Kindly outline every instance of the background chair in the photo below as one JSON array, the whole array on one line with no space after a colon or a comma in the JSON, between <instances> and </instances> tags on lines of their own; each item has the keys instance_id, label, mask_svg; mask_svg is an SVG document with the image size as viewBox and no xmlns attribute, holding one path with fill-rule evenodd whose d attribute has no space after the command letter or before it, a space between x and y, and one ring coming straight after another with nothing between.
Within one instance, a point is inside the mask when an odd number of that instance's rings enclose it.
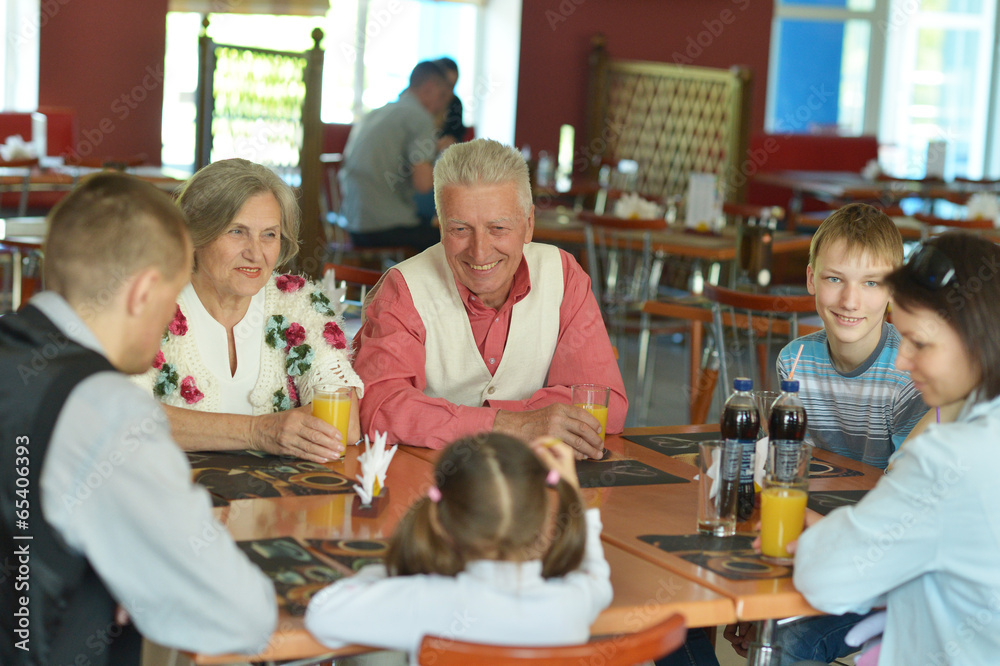
<instances>
[{"instance_id":1,"label":"background chair","mask_svg":"<svg viewBox=\"0 0 1000 666\"><path fill-rule=\"evenodd\" d=\"M673 652L685 642L686 634L684 618L677 613L661 622L636 633L602 639L579 645L558 647L533 647L499 646L465 642L432 636L427 636L422 640L419 652L419 663L440 666L466 666L484 664L491 666L522 666L528 664L536 664L548 666L578 666L582 663L590 663L595 658L600 658L600 663L609 666L627 666L659 658Z\"/></svg>"},{"instance_id":2,"label":"background chair","mask_svg":"<svg viewBox=\"0 0 1000 666\"><path fill-rule=\"evenodd\" d=\"M704 296L712 303L713 325L714 335L719 352L721 377L725 395L730 385L729 367L733 362L740 366L745 355L748 360L748 377L759 377L758 389L769 389L772 342L775 335L790 341L802 334L818 331L821 327L814 324L800 324L798 315L815 312L815 297L807 294L802 295L774 293L764 294L742 292L708 284L704 288ZM747 340L746 348L738 341L741 330L746 332ZM726 341L726 329L727 324L732 334L730 345Z\"/></svg>"},{"instance_id":3,"label":"background chair","mask_svg":"<svg viewBox=\"0 0 1000 666\"><path fill-rule=\"evenodd\" d=\"M381 271L340 264L326 263L323 272L325 277L332 272L336 287L346 289L339 301L344 305L344 332L350 341L361 327L364 302L367 295L378 283L383 275Z\"/></svg>"}]
</instances>

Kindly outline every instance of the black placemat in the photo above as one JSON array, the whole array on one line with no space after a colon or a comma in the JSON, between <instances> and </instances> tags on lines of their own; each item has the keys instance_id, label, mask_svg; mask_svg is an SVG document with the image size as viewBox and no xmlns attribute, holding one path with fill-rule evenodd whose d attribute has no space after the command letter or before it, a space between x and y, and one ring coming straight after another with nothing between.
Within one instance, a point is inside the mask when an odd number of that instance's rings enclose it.
<instances>
[{"instance_id":1,"label":"black placemat","mask_svg":"<svg viewBox=\"0 0 1000 666\"><path fill-rule=\"evenodd\" d=\"M310 548L322 555L338 562L354 572L369 564L383 562L388 545L386 540L323 540L309 539L305 541Z\"/></svg>"},{"instance_id":2,"label":"black placemat","mask_svg":"<svg viewBox=\"0 0 1000 666\"><path fill-rule=\"evenodd\" d=\"M849 469L835 464L813 458L810 462L809 473L809 478L816 479L850 477L863 476L863 473L858 471Z\"/></svg>"},{"instance_id":3,"label":"black placemat","mask_svg":"<svg viewBox=\"0 0 1000 666\"><path fill-rule=\"evenodd\" d=\"M684 456L697 455L699 450L698 443L700 442L720 439L720 432L703 432L699 433L668 434L650 435L630 435L625 438L627 440L668 456Z\"/></svg>"},{"instance_id":4,"label":"black placemat","mask_svg":"<svg viewBox=\"0 0 1000 666\"><path fill-rule=\"evenodd\" d=\"M280 457L252 451L232 452L188 453L193 480L207 488L209 492L225 500L347 493L353 492L352 481L320 464L289 457Z\"/></svg>"},{"instance_id":5,"label":"black placemat","mask_svg":"<svg viewBox=\"0 0 1000 666\"><path fill-rule=\"evenodd\" d=\"M286 537L237 542L237 546L273 581L278 599L279 606L285 608L292 616L300 616L304 614L310 598L317 592L347 574L323 562L295 539Z\"/></svg>"},{"instance_id":6,"label":"black placemat","mask_svg":"<svg viewBox=\"0 0 1000 666\"><path fill-rule=\"evenodd\" d=\"M865 490L843 490L841 491L832 491L810 492L807 504L808 508L821 514L826 515L836 508L856 504L869 491Z\"/></svg>"},{"instance_id":7,"label":"black placemat","mask_svg":"<svg viewBox=\"0 0 1000 666\"><path fill-rule=\"evenodd\" d=\"M792 574L792 567L765 562L752 548L753 537L747 536L720 537L698 534L688 535L640 535L640 540L711 571L730 580L755 580L787 577Z\"/></svg>"},{"instance_id":8,"label":"black placemat","mask_svg":"<svg viewBox=\"0 0 1000 666\"><path fill-rule=\"evenodd\" d=\"M627 459L623 460L597 461L587 460L576 462L576 469L581 488L588 488L685 483L689 480L662 471L639 461Z\"/></svg>"},{"instance_id":9,"label":"black placemat","mask_svg":"<svg viewBox=\"0 0 1000 666\"><path fill-rule=\"evenodd\" d=\"M716 432L703 432L701 433L665 434L661 435L629 435L625 439L665 455L673 457L693 465L697 465L698 446L699 442L708 441L720 438L720 434ZM863 473L813 458L810 464L810 478L834 478L863 476Z\"/></svg>"}]
</instances>

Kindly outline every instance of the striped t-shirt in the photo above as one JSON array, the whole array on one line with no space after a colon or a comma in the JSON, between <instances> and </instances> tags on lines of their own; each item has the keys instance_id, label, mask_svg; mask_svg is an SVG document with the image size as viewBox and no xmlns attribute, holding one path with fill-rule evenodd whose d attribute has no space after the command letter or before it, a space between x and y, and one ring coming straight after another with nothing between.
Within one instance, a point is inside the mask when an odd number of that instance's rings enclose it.
<instances>
[{"instance_id":1,"label":"striped t-shirt","mask_svg":"<svg viewBox=\"0 0 1000 666\"><path fill-rule=\"evenodd\" d=\"M802 352L793 377L800 381L800 397L807 412L808 432L815 446L884 469L889 458L928 409L906 372L896 370L895 362L901 338L893 325L884 322L880 339L874 351L859 367L846 374L839 372L831 361L825 330L801 337L788 344L779 354L777 368L779 377L785 380L801 344Z\"/></svg>"}]
</instances>

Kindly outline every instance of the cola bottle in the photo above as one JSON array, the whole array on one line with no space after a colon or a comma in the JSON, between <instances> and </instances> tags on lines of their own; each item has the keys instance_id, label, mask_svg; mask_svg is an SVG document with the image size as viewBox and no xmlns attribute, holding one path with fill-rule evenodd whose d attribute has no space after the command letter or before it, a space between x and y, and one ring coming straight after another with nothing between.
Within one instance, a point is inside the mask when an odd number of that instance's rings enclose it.
<instances>
[{"instance_id":1,"label":"cola bottle","mask_svg":"<svg viewBox=\"0 0 1000 666\"><path fill-rule=\"evenodd\" d=\"M781 393L773 404L769 424L771 447L772 451L769 472L776 480L786 480L795 477L800 448L805 437L807 428L807 418L805 409L799 395L799 382L795 380L785 380L781 382Z\"/></svg>"},{"instance_id":2,"label":"cola bottle","mask_svg":"<svg viewBox=\"0 0 1000 666\"><path fill-rule=\"evenodd\" d=\"M750 378L741 377L734 379L734 391L725 403L721 419L721 435L728 442L735 442L740 448L740 466L738 484L737 521L748 521L753 514L755 502L754 471L754 461L757 438L760 427L760 417L755 400L752 395L753 383Z\"/></svg>"}]
</instances>

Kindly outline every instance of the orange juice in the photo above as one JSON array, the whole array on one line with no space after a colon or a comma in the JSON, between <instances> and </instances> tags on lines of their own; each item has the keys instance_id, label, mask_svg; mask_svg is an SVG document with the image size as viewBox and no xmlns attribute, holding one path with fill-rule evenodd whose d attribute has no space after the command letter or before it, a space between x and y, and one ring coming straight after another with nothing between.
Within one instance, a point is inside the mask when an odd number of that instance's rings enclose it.
<instances>
[{"instance_id":1,"label":"orange juice","mask_svg":"<svg viewBox=\"0 0 1000 666\"><path fill-rule=\"evenodd\" d=\"M601 437L602 443L605 439L607 418L608 416L608 407L604 405L589 403L577 403L575 406L582 408L594 416L600 422L600 428L599 432Z\"/></svg>"},{"instance_id":2,"label":"orange juice","mask_svg":"<svg viewBox=\"0 0 1000 666\"><path fill-rule=\"evenodd\" d=\"M350 411L351 405L350 394L347 389L336 391L329 391L317 390L313 396L312 407L312 414L332 425L339 431L342 437L342 441L345 446L349 443L347 434L350 420Z\"/></svg>"},{"instance_id":3,"label":"orange juice","mask_svg":"<svg viewBox=\"0 0 1000 666\"><path fill-rule=\"evenodd\" d=\"M764 558L789 564L792 558L786 549L788 543L798 539L803 529L807 497L807 492L803 488L775 486L765 488L761 495L761 552Z\"/></svg>"}]
</instances>

